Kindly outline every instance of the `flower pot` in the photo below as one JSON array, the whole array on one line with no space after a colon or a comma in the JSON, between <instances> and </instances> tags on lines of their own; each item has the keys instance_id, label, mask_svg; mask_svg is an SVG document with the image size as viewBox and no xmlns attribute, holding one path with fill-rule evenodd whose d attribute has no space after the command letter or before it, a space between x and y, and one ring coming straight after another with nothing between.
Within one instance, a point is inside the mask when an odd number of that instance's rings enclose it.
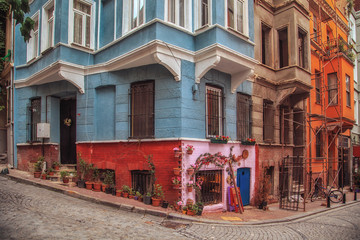
<instances>
[{"instance_id":1,"label":"flower pot","mask_svg":"<svg viewBox=\"0 0 360 240\"><path fill-rule=\"evenodd\" d=\"M102 191L101 190L101 182L94 182L93 185L93 191L98 192Z\"/></svg>"},{"instance_id":2,"label":"flower pot","mask_svg":"<svg viewBox=\"0 0 360 240\"><path fill-rule=\"evenodd\" d=\"M122 193L124 198L128 198L129 194L130 193L124 192Z\"/></svg>"},{"instance_id":3,"label":"flower pot","mask_svg":"<svg viewBox=\"0 0 360 240\"><path fill-rule=\"evenodd\" d=\"M111 190L111 194L114 196L116 196L116 188L112 187Z\"/></svg>"},{"instance_id":4,"label":"flower pot","mask_svg":"<svg viewBox=\"0 0 360 240\"><path fill-rule=\"evenodd\" d=\"M116 196L119 197L121 196L121 192L120 191L116 191Z\"/></svg>"},{"instance_id":5,"label":"flower pot","mask_svg":"<svg viewBox=\"0 0 360 240\"><path fill-rule=\"evenodd\" d=\"M194 174L194 169L192 168L191 168L187 169L188 176L189 174L190 176Z\"/></svg>"},{"instance_id":6,"label":"flower pot","mask_svg":"<svg viewBox=\"0 0 360 240\"><path fill-rule=\"evenodd\" d=\"M63 177L63 183L69 183L69 178L67 177Z\"/></svg>"},{"instance_id":7,"label":"flower pot","mask_svg":"<svg viewBox=\"0 0 360 240\"><path fill-rule=\"evenodd\" d=\"M174 157L176 158L180 158L181 156L181 151L174 151Z\"/></svg>"},{"instance_id":8,"label":"flower pot","mask_svg":"<svg viewBox=\"0 0 360 240\"><path fill-rule=\"evenodd\" d=\"M49 172L48 176L49 175L50 176L54 176L54 172Z\"/></svg>"},{"instance_id":9,"label":"flower pot","mask_svg":"<svg viewBox=\"0 0 360 240\"><path fill-rule=\"evenodd\" d=\"M167 201L163 201L161 207L164 208L168 208L169 202Z\"/></svg>"},{"instance_id":10,"label":"flower pot","mask_svg":"<svg viewBox=\"0 0 360 240\"><path fill-rule=\"evenodd\" d=\"M105 193L108 194L112 194L112 188L108 187L106 188L105 189Z\"/></svg>"},{"instance_id":11,"label":"flower pot","mask_svg":"<svg viewBox=\"0 0 360 240\"><path fill-rule=\"evenodd\" d=\"M103 192L105 192L106 188L110 186L107 184L102 184L102 186L101 187Z\"/></svg>"},{"instance_id":12,"label":"flower pot","mask_svg":"<svg viewBox=\"0 0 360 240\"><path fill-rule=\"evenodd\" d=\"M41 172L34 172L34 178L40 178L41 174Z\"/></svg>"},{"instance_id":13,"label":"flower pot","mask_svg":"<svg viewBox=\"0 0 360 240\"><path fill-rule=\"evenodd\" d=\"M77 186L80 188L85 188L85 181L83 180L78 180L77 182Z\"/></svg>"},{"instance_id":14,"label":"flower pot","mask_svg":"<svg viewBox=\"0 0 360 240\"><path fill-rule=\"evenodd\" d=\"M58 166L54 166L54 170L57 171L61 168Z\"/></svg>"},{"instance_id":15,"label":"flower pot","mask_svg":"<svg viewBox=\"0 0 360 240\"><path fill-rule=\"evenodd\" d=\"M144 204L149 205L151 204L151 200L152 200L150 196L145 196L144 199Z\"/></svg>"},{"instance_id":16,"label":"flower pot","mask_svg":"<svg viewBox=\"0 0 360 240\"><path fill-rule=\"evenodd\" d=\"M227 144L228 142L228 140L223 140L212 138L210 140L211 143L222 144Z\"/></svg>"},{"instance_id":17,"label":"flower pot","mask_svg":"<svg viewBox=\"0 0 360 240\"><path fill-rule=\"evenodd\" d=\"M193 188L193 186L187 186L187 188L188 192L192 192Z\"/></svg>"},{"instance_id":18,"label":"flower pot","mask_svg":"<svg viewBox=\"0 0 360 240\"><path fill-rule=\"evenodd\" d=\"M245 141L241 141L241 144L244 145L254 145L257 143L255 142Z\"/></svg>"},{"instance_id":19,"label":"flower pot","mask_svg":"<svg viewBox=\"0 0 360 240\"><path fill-rule=\"evenodd\" d=\"M134 195L129 195L129 199L134 199Z\"/></svg>"},{"instance_id":20,"label":"flower pot","mask_svg":"<svg viewBox=\"0 0 360 240\"><path fill-rule=\"evenodd\" d=\"M188 209L186 214L190 216L193 216L197 213L193 210Z\"/></svg>"},{"instance_id":21,"label":"flower pot","mask_svg":"<svg viewBox=\"0 0 360 240\"><path fill-rule=\"evenodd\" d=\"M156 198L152 198L152 206L158 207L159 206L160 206L161 199Z\"/></svg>"},{"instance_id":22,"label":"flower pot","mask_svg":"<svg viewBox=\"0 0 360 240\"><path fill-rule=\"evenodd\" d=\"M193 152L193 150L188 150L185 152L189 155L191 155Z\"/></svg>"},{"instance_id":23,"label":"flower pot","mask_svg":"<svg viewBox=\"0 0 360 240\"><path fill-rule=\"evenodd\" d=\"M134 196L134 200L138 200L138 196Z\"/></svg>"},{"instance_id":24,"label":"flower pot","mask_svg":"<svg viewBox=\"0 0 360 240\"><path fill-rule=\"evenodd\" d=\"M173 189L180 190L181 188L181 184L175 184L177 185L173 185Z\"/></svg>"},{"instance_id":25,"label":"flower pot","mask_svg":"<svg viewBox=\"0 0 360 240\"><path fill-rule=\"evenodd\" d=\"M173 169L174 171L174 175L178 176L179 174L180 176L181 170L180 168L175 168Z\"/></svg>"},{"instance_id":26,"label":"flower pot","mask_svg":"<svg viewBox=\"0 0 360 240\"><path fill-rule=\"evenodd\" d=\"M41 179L46 180L47 175L46 174L42 174L41 177Z\"/></svg>"},{"instance_id":27,"label":"flower pot","mask_svg":"<svg viewBox=\"0 0 360 240\"><path fill-rule=\"evenodd\" d=\"M86 189L91 190L92 190L92 187L93 183L91 182L85 182L86 188Z\"/></svg>"},{"instance_id":28,"label":"flower pot","mask_svg":"<svg viewBox=\"0 0 360 240\"><path fill-rule=\"evenodd\" d=\"M196 214L196 215L201 216L203 211L203 206L199 206L198 209L197 213Z\"/></svg>"}]
</instances>

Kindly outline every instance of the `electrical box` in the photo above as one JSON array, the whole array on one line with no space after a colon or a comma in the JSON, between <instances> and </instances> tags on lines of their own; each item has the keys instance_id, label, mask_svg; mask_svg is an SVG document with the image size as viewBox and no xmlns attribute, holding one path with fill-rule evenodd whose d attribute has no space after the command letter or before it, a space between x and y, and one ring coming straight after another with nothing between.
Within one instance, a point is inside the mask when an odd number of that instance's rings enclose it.
<instances>
[{"instance_id":1,"label":"electrical box","mask_svg":"<svg viewBox=\"0 0 360 240\"><path fill-rule=\"evenodd\" d=\"M38 123L37 126L37 138L50 138L50 123Z\"/></svg>"}]
</instances>

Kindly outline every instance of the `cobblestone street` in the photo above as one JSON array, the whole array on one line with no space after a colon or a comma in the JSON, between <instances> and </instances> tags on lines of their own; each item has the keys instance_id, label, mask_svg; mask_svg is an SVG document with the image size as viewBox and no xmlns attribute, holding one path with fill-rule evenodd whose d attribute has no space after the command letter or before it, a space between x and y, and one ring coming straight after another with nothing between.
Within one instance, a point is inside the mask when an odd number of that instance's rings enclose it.
<instances>
[{"instance_id":1,"label":"cobblestone street","mask_svg":"<svg viewBox=\"0 0 360 240\"><path fill-rule=\"evenodd\" d=\"M257 225L227 225L192 223L176 224L159 217L128 212L78 199L58 193L40 188L15 182L0 176L0 239L328 239L357 239L360 234L360 202L304 218L288 223Z\"/></svg>"}]
</instances>

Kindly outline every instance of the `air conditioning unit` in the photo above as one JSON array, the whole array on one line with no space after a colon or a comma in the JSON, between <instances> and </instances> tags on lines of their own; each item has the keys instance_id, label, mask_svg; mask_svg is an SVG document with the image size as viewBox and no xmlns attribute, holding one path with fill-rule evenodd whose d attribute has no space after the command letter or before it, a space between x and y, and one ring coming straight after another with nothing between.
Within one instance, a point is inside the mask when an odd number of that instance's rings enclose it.
<instances>
[{"instance_id":1,"label":"air conditioning unit","mask_svg":"<svg viewBox=\"0 0 360 240\"><path fill-rule=\"evenodd\" d=\"M50 138L50 123L38 123L37 126L37 138Z\"/></svg>"}]
</instances>

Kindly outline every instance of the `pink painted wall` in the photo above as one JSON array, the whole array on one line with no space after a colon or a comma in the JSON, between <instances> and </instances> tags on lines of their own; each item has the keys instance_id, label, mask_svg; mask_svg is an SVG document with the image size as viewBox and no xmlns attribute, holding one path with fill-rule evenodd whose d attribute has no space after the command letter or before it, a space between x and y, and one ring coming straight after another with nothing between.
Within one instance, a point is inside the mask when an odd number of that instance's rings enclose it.
<instances>
[{"instance_id":1,"label":"pink painted wall","mask_svg":"<svg viewBox=\"0 0 360 240\"><path fill-rule=\"evenodd\" d=\"M242 145L236 142L230 142L227 144L214 144L207 141L187 141L183 140L182 143L184 151L183 159L182 164L182 200L185 204L188 198L193 199L195 203L195 191L187 192L186 185L190 180L190 179L186 171L190 165L195 163L196 159L202 154L208 152L212 154L219 152L228 157L230 153L230 147L234 146L232 153L237 156L242 154L243 150L248 149L249 155L244 161L243 159L238 162L233 164L233 168L236 178L237 168L250 168L250 201L254 197L255 179L255 166L256 161L255 152L255 146ZM218 204L205 206L204 209L205 212L214 211L218 211L227 208L227 188L229 185L226 181L228 175L226 167L222 169L223 175L222 203ZM188 144L194 146L195 149L192 155L186 154L185 148ZM212 164L201 168L201 170L218 170L220 169Z\"/></svg>"}]
</instances>

